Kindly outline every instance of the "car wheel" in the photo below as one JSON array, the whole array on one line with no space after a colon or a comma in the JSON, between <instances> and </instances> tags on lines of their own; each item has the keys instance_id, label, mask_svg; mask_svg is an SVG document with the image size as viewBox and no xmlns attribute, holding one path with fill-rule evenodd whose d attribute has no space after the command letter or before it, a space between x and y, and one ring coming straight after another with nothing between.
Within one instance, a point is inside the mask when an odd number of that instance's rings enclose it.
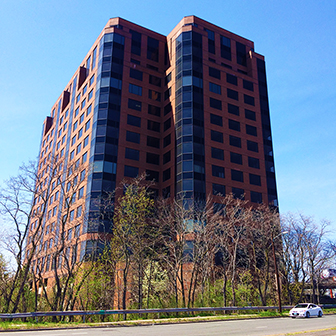
<instances>
[{"instance_id":1,"label":"car wheel","mask_svg":"<svg viewBox=\"0 0 336 336\"><path fill-rule=\"evenodd\" d=\"M297 317L293 316L292 315L292 319L295 319Z\"/></svg>"},{"instance_id":2,"label":"car wheel","mask_svg":"<svg viewBox=\"0 0 336 336\"><path fill-rule=\"evenodd\" d=\"M321 310L320 312L319 310L318 317L322 317L323 314Z\"/></svg>"},{"instance_id":3,"label":"car wheel","mask_svg":"<svg viewBox=\"0 0 336 336\"><path fill-rule=\"evenodd\" d=\"M310 317L310 313L308 312L306 312L306 316L304 317L309 318Z\"/></svg>"}]
</instances>

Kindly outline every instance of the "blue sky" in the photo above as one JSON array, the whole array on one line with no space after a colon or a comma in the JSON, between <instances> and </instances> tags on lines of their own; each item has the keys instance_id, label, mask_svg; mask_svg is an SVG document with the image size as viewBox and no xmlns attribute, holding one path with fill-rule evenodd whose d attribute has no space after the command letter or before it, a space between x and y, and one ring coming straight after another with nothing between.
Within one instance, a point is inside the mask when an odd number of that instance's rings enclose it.
<instances>
[{"instance_id":1,"label":"blue sky","mask_svg":"<svg viewBox=\"0 0 336 336\"><path fill-rule=\"evenodd\" d=\"M330 220L336 229L336 179L335 170L336 164L335 139L336 123L335 112L336 100L335 87L336 69L335 65L336 45L336 1L328 1L271 0L265 1L252 0L164 1L157 0L89 1L85 0L31 1L0 0L0 182L16 174L20 164L37 157L43 120L50 114L50 109L77 68L109 18L119 16L163 34L168 34L185 15L195 15L242 36L255 41L255 51L266 56L268 85L280 211L302 212L320 219L325 218Z\"/></svg>"}]
</instances>

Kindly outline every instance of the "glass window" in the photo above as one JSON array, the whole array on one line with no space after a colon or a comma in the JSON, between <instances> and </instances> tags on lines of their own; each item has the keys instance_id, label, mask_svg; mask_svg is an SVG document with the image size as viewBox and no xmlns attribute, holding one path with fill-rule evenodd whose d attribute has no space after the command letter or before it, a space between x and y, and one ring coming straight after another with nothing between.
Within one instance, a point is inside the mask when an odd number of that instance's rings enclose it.
<instances>
[{"instance_id":1,"label":"glass window","mask_svg":"<svg viewBox=\"0 0 336 336\"><path fill-rule=\"evenodd\" d=\"M160 156L158 154L150 153L146 153L146 162L152 164L159 165L160 163Z\"/></svg>"},{"instance_id":2,"label":"glass window","mask_svg":"<svg viewBox=\"0 0 336 336\"><path fill-rule=\"evenodd\" d=\"M253 168L260 169L260 163L258 158L250 157L248 157L248 166Z\"/></svg>"},{"instance_id":3,"label":"glass window","mask_svg":"<svg viewBox=\"0 0 336 336\"><path fill-rule=\"evenodd\" d=\"M76 155L77 154L81 151L81 144L82 143L78 144L76 151Z\"/></svg>"},{"instance_id":4,"label":"glass window","mask_svg":"<svg viewBox=\"0 0 336 336\"><path fill-rule=\"evenodd\" d=\"M128 99L128 108L139 111L141 111L142 105L143 104L139 101L131 99Z\"/></svg>"},{"instance_id":5,"label":"glass window","mask_svg":"<svg viewBox=\"0 0 336 336\"><path fill-rule=\"evenodd\" d=\"M241 148L241 138L230 135L229 137L230 145L233 146Z\"/></svg>"},{"instance_id":6,"label":"glass window","mask_svg":"<svg viewBox=\"0 0 336 336\"><path fill-rule=\"evenodd\" d=\"M224 167L216 166L217 165L212 165L212 176L223 178L225 178L225 172Z\"/></svg>"},{"instance_id":7,"label":"glass window","mask_svg":"<svg viewBox=\"0 0 336 336\"><path fill-rule=\"evenodd\" d=\"M141 56L141 34L133 30L130 30L131 36L132 34L131 47L131 53L137 55Z\"/></svg>"},{"instance_id":8,"label":"glass window","mask_svg":"<svg viewBox=\"0 0 336 336\"><path fill-rule=\"evenodd\" d=\"M246 46L239 42L236 42L236 49L237 63L241 65L246 66Z\"/></svg>"},{"instance_id":9,"label":"glass window","mask_svg":"<svg viewBox=\"0 0 336 336\"><path fill-rule=\"evenodd\" d=\"M79 123L80 125L84 120L84 113L80 116Z\"/></svg>"},{"instance_id":10,"label":"glass window","mask_svg":"<svg viewBox=\"0 0 336 336\"><path fill-rule=\"evenodd\" d=\"M228 121L229 129L236 130L234 131L239 131L240 133L240 123L237 121L229 119Z\"/></svg>"},{"instance_id":11,"label":"glass window","mask_svg":"<svg viewBox=\"0 0 336 336\"><path fill-rule=\"evenodd\" d=\"M254 91L253 82L243 79L243 88L248 90L250 91Z\"/></svg>"},{"instance_id":12,"label":"glass window","mask_svg":"<svg viewBox=\"0 0 336 336\"><path fill-rule=\"evenodd\" d=\"M222 110L222 103L221 101L210 97L210 107L220 110Z\"/></svg>"},{"instance_id":13,"label":"glass window","mask_svg":"<svg viewBox=\"0 0 336 336\"><path fill-rule=\"evenodd\" d=\"M222 57L228 60L231 60L231 42L229 38L223 36L222 35L220 39L221 43L221 57Z\"/></svg>"},{"instance_id":14,"label":"glass window","mask_svg":"<svg viewBox=\"0 0 336 336\"><path fill-rule=\"evenodd\" d=\"M138 127L141 127L141 118L131 115L128 114L127 117L127 124Z\"/></svg>"},{"instance_id":15,"label":"glass window","mask_svg":"<svg viewBox=\"0 0 336 336\"><path fill-rule=\"evenodd\" d=\"M89 139L89 135L86 137L85 138L83 143L83 147L86 147L88 145Z\"/></svg>"},{"instance_id":16,"label":"glass window","mask_svg":"<svg viewBox=\"0 0 336 336\"><path fill-rule=\"evenodd\" d=\"M220 70L216 69L212 67L209 67L209 76L219 79L221 79L221 74Z\"/></svg>"},{"instance_id":17,"label":"glass window","mask_svg":"<svg viewBox=\"0 0 336 336\"><path fill-rule=\"evenodd\" d=\"M87 109L86 116L87 116L91 113L92 107L92 105L90 105Z\"/></svg>"},{"instance_id":18,"label":"glass window","mask_svg":"<svg viewBox=\"0 0 336 336\"><path fill-rule=\"evenodd\" d=\"M226 79L227 83L229 83L237 86L238 85L237 78L237 77L228 73L226 75Z\"/></svg>"},{"instance_id":19,"label":"glass window","mask_svg":"<svg viewBox=\"0 0 336 336\"><path fill-rule=\"evenodd\" d=\"M88 98L88 102L93 96L93 91L92 89L89 93Z\"/></svg>"},{"instance_id":20,"label":"glass window","mask_svg":"<svg viewBox=\"0 0 336 336\"><path fill-rule=\"evenodd\" d=\"M254 97L244 94L244 103L247 104L254 106L255 106L255 101Z\"/></svg>"},{"instance_id":21,"label":"glass window","mask_svg":"<svg viewBox=\"0 0 336 336\"><path fill-rule=\"evenodd\" d=\"M168 146L171 142L171 135L169 134L164 138L163 143L163 147L164 147Z\"/></svg>"},{"instance_id":22,"label":"glass window","mask_svg":"<svg viewBox=\"0 0 336 336\"><path fill-rule=\"evenodd\" d=\"M242 171L238 171L238 170L231 169L231 178L233 181L244 182L243 173Z\"/></svg>"},{"instance_id":23,"label":"glass window","mask_svg":"<svg viewBox=\"0 0 336 336\"><path fill-rule=\"evenodd\" d=\"M73 126L73 131L75 131L77 129L78 125L78 121L76 121Z\"/></svg>"},{"instance_id":24,"label":"glass window","mask_svg":"<svg viewBox=\"0 0 336 336\"><path fill-rule=\"evenodd\" d=\"M224 185L218 184L213 183L212 186L212 191L213 195L218 195L225 196L225 187Z\"/></svg>"},{"instance_id":25,"label":"glass window","mask_svg":"<svg viewBox=\"0 0 336 336\"><path fill-rule=\"evenodd\" d=\"M81 97L81 93L79 93L76 98L76 103L78 103L79 102Z\"/></svg>"},{"instance_id":26,"label":"glass window","mask_svg":"<svg viewBox=\"0 0 336 336\"><path fill-rule=\"evenodd\" d=\"M83 133L83 128L81 128L78 133L78 139L81 138L81 137Z\"/></svg>"},{"instance_id":27,"label":"glass window","mask_svg":"<svg viewBox=\"0 0 336 336\"><path fill-rule=\"evenodd\" d=\"M129 131L126 131L126 141L137 143L140 143L140 134L138 133L133 132Z\"/></svg>"},{"instance_id":28,"label":"glass window","mask_svg":"<svg viewBox=\"0 0 336 336\"><path fill-rule=\"evenodd\" d=\"M75 143L76 141L76 135L72 138L71 143L72 147Z\"/></svg>"},{"instance_id":29,"label":"glass window","mask_svg":"<svg viewBox=\"0 0 336 336\"><path fill-rule=\"evenodd\" d=\"M246 124L246 133L250 135L257 136L257 128L253 126L249 125Z\"/></svg>"},{"instance_id":30,"label":"glass window","mask_svg":"<svg viewBox=\"0 0 336 336\"><path fill-rule=\"evenodd\" d=\"M87 91L87 84L86 84L83 89L83 97Z\"/></svg>"},{"instance_id":31,"label":"glass window","mask_svg":"<svg viewBox=\"0 0 336 336\"><path fill-rule=\"evenodd\" d=\"M232 193L235 198L244 199L244 189L232 187Z\"/></svg>"},{"instance_id":32,"label":"glass window","mask_svg":"<svg viewBox=\"0 0 336 336\"><path fill-rule=\"evenodd\" d=\"M166 152L163 156L163 164L165 164L171 161L171 151Z\"/></svg>"},{"instance_id":33,"label":"glass window","mask_svg":"<svg viewBox=\"0 0 336 336\"><path fill-rule=\"evenodd\" d=\"M125 158L133 160L139 161L139 150L129 148L125 148Z\"/></svg>"},{"instance_id":34,"label":"glass window","mask_svg":"<svg viewBox=\"0 0 336 336\"><path fill-rule=\"evenodd\" d=\"M133 178L137 177L139 172L139 168L137 167L129 166L125 165L124 168L124 176Z\"/></svg>"},{"instance_id":35,"label":"glass window","mask_svg":"<svg viewBox=\"0 0 336 336\"><path fill-rule=\"evenodd\" d=\"M71 161L74 157L75 151L73 150L70 154L70 159Z\"/></svg>"},{"instance_id":36,"label":"glass window","mask_svg":"<svg viewBox=\"0 0 336 336\"><path fill-rule=\"evenodd\" d=\"M156 86L161 87L161 78L151 75L149 75L149 83Z\"/></svg>"},{"instance_id":37,"label":"glass window","mask_svg":"<svg viewBox=\"0 0 336 336\"><path fill-rule=\"evenodd\" d=\"M171 175L171 169L169 168L163 171L163 182L170 179Z\"/></svg>"},{"instance_id":38,"label":"glass window","mask_svg":"<svg viewBox=\"0 0 336 336\"><path fill-rule=\"evenodd\" d=\"M223 143L223 133L217 131L211 130L211 140L214 141L218 142Z\"/></svg>"},{"instance_id":39,"label":"glass window","mask_svg":"<svg viewBox=\"0 0 336 336\"><path fill-rule=\"evenodd\" d=\"M95 77L95 75L94 75L90 78L89 82L89 86L90 86L94 83Z\"/></svg>"},{"instance_id":40,"label":"glass window","mask_svg":"<svg viewBox=\"0 0 336 336\"><path fill-rule=\"evenodd\" d=\"M161 111L160 107L159 107L152 105L148 104L148 113L152 115L159 116L160 116L161 112Z\"/></svg>"},{"instance_id":41,"label":"glass window","mask_svg":"<svg viewBox=\"0 0 336 336\"><path fill-rule=\"evenodd\" d=\"M78 195L78 199L81 199L84 195L84 187L81 187L79 190Z\"/></svg>"},{"instance_id":42,"label":"glass window","mask_svg":"<svg viewBox=\"0 0 336 336\"><path fill-rule=\"evenodd\" d=\"M249 176L250 184L254 185L261 186L261 177L258 175L253 174L249 174Z\"/></svg>"},{"instance_id":43,"label":"glass window","mask_svg":"<svg viewBox=\"0 0 336 336\"><path fill-rule=\"evenodd\" d=\"M152 131L159 132L160 132L160 124L161 123L150 120L148 120L147 125L147 129Z\"/></svg>"},{"instance_id":44,"label":"glass window","mask_svg":"<svg viewBox=\"0 0 336 336\"><path fill-rule=\"evenodd\" d=\"M256 113L253 111L246 109L245 110L245 118L250 120L254 120L255 122L256 118Z\"/></svg>"},{"instance_id":45,"label":"glass window","mask_svg":"<svg viewBox=\"0 0 336 336\"><path fill-rule=\"evenodd\" d=\"M129 92L136 95L142 96L142 87L132 84L129 84Z\"/></svg>"},{"instance_id":46,"label":"glass window","mask_svg":"<svg viewBox=\"0 0 336 336\"><path fill-rule=\"evenodd\" d=\"M210 121L211 123L216 125L221 126L223 125L222 118L223 117L214 114L210 114Z\"/></svg>"},{"instance_id":47,"label":"glass window","mask_svg":"<svg viewBox=\"0 0 336 336\"><path fill-rule=\"evenodd\" d=\"M153 90L149 89L148 93L149 98L157 101L161 101L161 93L158 92Z\"/></svg>"},{"instance_id":48,"label":"glass window","mask_svg":"<svg viewBox=\"0 0 336 336\"><path fill-rule=\"evenodd\" d=\"M224 160L224 151L221 149L212 147L211 149L211 153L212 157L213 158L221 160Z\"/></svg>"},{"instance_id":49,"label":"glass window","mask_svg":"<svg viewBox=\"0 0 336 336\"><path fill-rule=\"evenodd\" d=\"M86 122L85 127L85 131L87 131L90 127L90 120Z\"/></svg>"},{"instance_id":50,"label":"glass window","mask_svg":"<svg viewBox=\"0 0 336 336\"><path fill-rule=\"evenodd\" d=\"M146 170L146 180L154 181L155 182L159 182L159 172L157 171L150 170Z\"/></svg>"},{"instance_id":51,"label":"glass window","mask_svg":"<svg viewBox=\"0 0 336 336\"><path fill-rule=\"evenodd\" d=\"M158 62L159 60L159 41L153 38L149 37L147 39L147 59Z\"/></svg>"},{"instance_id":52,"label":"glass window","mask_svg":"<svg viewBox=\"0 0 336 336\"><path fill-rule=\"evenodd\" d=\"M153 147L156 148L160 148L160 138L149 136L147 136L147 146Z\"/></svg>"},{"instance_id":53,"label":"glass window","mask_svg":"<svg viewBox=\"0 0 336 336\"><path fill-rule=\"evenodd\" d=\"M247 140L247 149L251 151L258 152L258 143L251 141Z\"/></svg>"},{"instance_id":54,"label":"glass window","mask_svg":"<svg viewBox=\"0 0 336 336\"><path fill-rule=\"evenodd\" d=\"M239 116L239 107L235 105L228 103L228 111L231 115L232 114Z\"/></svg>"},{"instance_id":55,"label":"glass window","mask_svg":"<svg viewBox=\"0 0 336 336\"><path fill-rule=\"evenodd\" d=\"M87 160L87 152L85 152L82 157L82 163L85 163Z\"/></svg>"},{"instance_id":56,"label":"glass window","mask_svg":"<svg viewBox=\"0 0 336 336\"><path fill-rule=\"evenodd\" d=\"M237 91L227 88L227 97L238 101L238 91Z\"/></svg>"},{"instance_id":57,"label":"glass window","mask_svg":"<svg viewBox=\"0 0 336 336\"><path fill-rule=\"evenodd\" d=\"M167 119L164 123L164 131L168 130L171 126L171 118Z\"/></svg>"},{"instance_id":58,"label":"glass window","mask_svg":"<svg viewBox=\"0 0 336 336\"><path fill-rule=\"evenodd\" d=\"M230 161L233 163L242 165L242 155L237 153L231 152L230 153Z\"/></svg>"},{"instance_id":59,"label":"glass window","mask_svg":"<svg viewBox=\"0 0 336 336\"><path fill-rule=\"evenodd\" d=\"M143 73L141 71L131 68L130 69L130 78L133 78L138 80L141 81L143 80Z\"/></svg>"},{"instance_id":60,"label":"glass window","mask_svg":"<svg viewBox=\"0 0 336 336\"><path fill-rule=\"evenodd\" d=\"M258 192L252 191L250 193L250 198L251 202L256 203L262 203L262 194Z\"/></svg>"},{"instance_id":61,"label":"glass window","mask_svg":"<svg viewBox=\"0 0 336 336\"><path fill-rule=\"evenodd\" d=\"M216 93L217 94L221 94L221 86L211 82L209 82L209 88L210 92Z\"/></svg>"}]
</instances>

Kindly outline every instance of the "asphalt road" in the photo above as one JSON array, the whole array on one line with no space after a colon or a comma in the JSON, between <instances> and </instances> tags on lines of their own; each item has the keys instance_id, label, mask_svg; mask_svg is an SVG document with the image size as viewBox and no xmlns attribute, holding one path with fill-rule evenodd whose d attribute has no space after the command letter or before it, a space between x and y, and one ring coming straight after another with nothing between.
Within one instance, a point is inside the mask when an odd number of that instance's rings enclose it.
<instances>
[{"instance_id":1,"label":"asphalt road","mask_svg":"<svg viewBox=\"0 0 336 336\"><path fill-rule=\"evenodd\" d=\"M259 335L257 336L268 335L282 335L286 333L290 333L322 329L336 327L336 315L329 315L322 318L298 319L285 318L263 319L240 320L230 321L211 322L189 323L178 324L122 327L74 329L60 330L31 331L1 332L1 336L7 335L10 336L18 335L27 336L80 336L84 335L95 336L128 336L132 335L141 336L169 336L177 336L181 335L186 336L207 336L228 335L232 336L237 335L250 336ZM336 330L332 330L328 335L336 335Z\"/></svg>"}]
</instances>

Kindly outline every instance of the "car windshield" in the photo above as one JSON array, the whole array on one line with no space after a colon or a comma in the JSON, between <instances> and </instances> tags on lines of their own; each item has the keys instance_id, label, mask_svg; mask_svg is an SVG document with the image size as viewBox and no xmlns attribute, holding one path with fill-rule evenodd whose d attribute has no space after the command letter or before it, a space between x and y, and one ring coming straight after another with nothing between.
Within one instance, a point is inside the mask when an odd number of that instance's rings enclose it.
<instances>
[{"instance_id":1,"label":"car windshield","mask_svg":"<svg viewBox=\"0 0 336 336\"><path fill-rule=\"evenodd\" d=\"M299 304L294 307L296 308L307 308L308 306L308 304Z\"/></svg>"}]
</instances>

